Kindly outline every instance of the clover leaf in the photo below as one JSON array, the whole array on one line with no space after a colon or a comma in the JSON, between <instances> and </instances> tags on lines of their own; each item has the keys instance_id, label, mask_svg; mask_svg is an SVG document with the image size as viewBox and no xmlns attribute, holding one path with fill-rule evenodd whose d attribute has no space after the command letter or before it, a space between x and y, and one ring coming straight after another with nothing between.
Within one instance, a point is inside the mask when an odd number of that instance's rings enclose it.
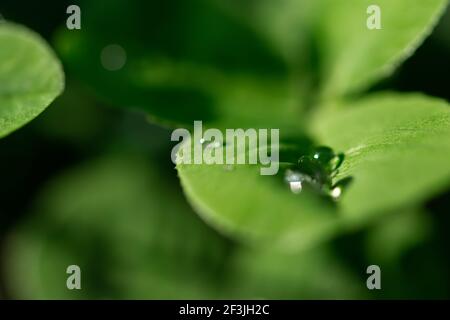
<instances>
[{"instance_id":1,"label":"clover leaf","mask_svg":"<svg viewBox=\"0 0 450 320\"><path fill-rule=\"evenodd\" d=\"M121 1L110 7L111 13L93 17L103 6L92 3L85 21L89 31L80 34L61 32L57 42L61 53L73 71L114 104L144 110L151 120L165 124L191 127L194 120L202 120L206 127L227 128L280 128L281 138L300 144L299 138L306 134L315 145L325 145L345 155L343 165L333 182L350 176L353 182L337 202L332 204L311 193L292 194L280 177L261 177L255 165L234 166L233 171L222 165L201 165L178 164L177 168L183 188L189 200L203 218L222 232L259 243L297 249L307 247L329 238L347 229L360 227L387 212L413 204L419 206L425 200L448 187L449 137L448 106L446 102L418 95L377 94L365 97L363 92L389 74L414 51L431 31L447 4L446 0L409 1L309 0L300 2L293 0L250 2L211 0L196 0L188 5L182 0L178 0L176 6L137 3L131 6ZM112 43L119 43L127 53L127 61L122 70L111 72L102 67L100 56L102 48ZM371 30L366 25L368 7L375 4L381 8L381 30ZM128 22L125 29L113 21L119 11ZM226 47L219 39L228 39Z\"/></svg>"},{"instance_id":2,"label":"clover leaf","mask_svg":"<svg viewBox=\"0 0 450 320\"><path fill-rule=\"evenodd\" d=\"M64 85L64 75L60 63L50 48L38 35L22 26L4 22L0 22L0 137L5 136L29 122L37 116L62 92Z\"/></svg>"}]
</instances>

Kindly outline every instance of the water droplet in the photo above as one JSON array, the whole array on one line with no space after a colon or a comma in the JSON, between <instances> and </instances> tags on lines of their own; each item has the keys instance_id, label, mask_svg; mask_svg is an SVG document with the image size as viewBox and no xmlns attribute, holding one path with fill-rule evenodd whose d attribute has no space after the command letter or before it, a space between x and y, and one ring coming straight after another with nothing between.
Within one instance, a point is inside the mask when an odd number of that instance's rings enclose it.
<instances>
[{"instance_id":1,"label":"water droplet","mask_svg":"<svg viewBox=\"0 0 450 320\"><path fill-rule=\"evenodd\" d=\"M351 177L348 177L344 178L335 183L334 186L333 185L330 192L330 196L335 200L338 200L341 196L344 191L353 180L353 178Z\"/></svg>"},{"instance_id":2,"label":"water droplet","mask_svg":"<svg viewBox=\"0 0 450 320\"><path fill-rule=\"evenodd\" d=\"M288 168L285 172L285 180L288 184L292 192L297 194L301 192L303 189L303 184L306 183L312 184L313 183L312 179L308 176L300 172L289 169Z\"/></svg>"},{"instance_id":3,"label":"water droplet","mask_svg":"<svg viewBox=\"0 0 450 320\"><path fill-rule=\"evenodd\" d=\"M319 184L325 184L329 182L329 176L327 172L324 168L323 166L322 166L311 157L309 156L303 156L299 159L298 163L298 167L301 172L311 177L312 180Z\"/></svg>"},{"instance_id":4,"label":"water droplet","mask_svg":"<svg viewBox=\"0 0 450 320\"><path fill-rule=\"evenodd\" d=\"M303 187L302 186L302 182L300 181L296 181L288 183L290 184L290 188L292 192L296 194L301 193Z\"/></svg>"},{"instance_id":5,"label":"water droplet","mask_svg":"<svg viewBox=\"0 0 450 320\"><path fill-rule=\"evenodd\" d=\"M317 148L316 148L313 153L313 159L322 165L328 165L332 159L336 156L334 152L331 148L322 146Z\"/></svg>"},{"instance_id":6,"label":"water droplet","mask_svg":"<svg viewBox=\"0 0 450 320\"><path fill-rule=\"evenodd\" d=\"M300 193L306 188L310 189L334 200L338 200L341 196L351 179L347 178L342 179L333 185L333 180L338 173L338 169L341 165L344 159L344 154L340 153L336 154L331 148L322 146L314 149L311 153L304 155L299 158L297 164L291 164L285 172L284 181L288 184L291 191L296 194Z\"/></svg>"},{"instance_id":7,"label":"water droplet","mask_svg":"<svg viewBox=\"0 0 450 320\"><path fill-rule=\"evenodd\" d=\"M332 189L330 194L332 198L336 200L341 196L342 192L342 191L341 187L337 186L339 187L335 187Z\"/></svg>"},{"instance_id":8,"label":"water droplet","mask_svg":"<svg viewBox=\"0 0 450 320\"><path fill-rule=\"evenodd\" d=\"M344 154L340 153L336 154L331 148L322 146L316 148L313 153L311 159L326 170L328 174L335 173L342 163L344 159Z\"/></svg>"}]
</instances>

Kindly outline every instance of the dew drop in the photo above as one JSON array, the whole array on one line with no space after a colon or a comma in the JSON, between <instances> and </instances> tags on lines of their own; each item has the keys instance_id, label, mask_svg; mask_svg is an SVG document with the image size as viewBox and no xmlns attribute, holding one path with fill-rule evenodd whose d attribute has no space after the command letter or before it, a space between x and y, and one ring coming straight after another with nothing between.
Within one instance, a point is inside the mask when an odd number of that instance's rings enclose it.
<instances>
[{"instance_id":1,"label":"dew drop","mask_svg":"<svg viewBox=\"0 0 450 320\"><path fill-rule=\"evenodd\" d=\"M296 194L301 193L302 189L302 182L300 181L296 181L288 183L290 184L290 188L292 192Z\"/></svg>"},{"instance_id":2,"label":"dew drop","mask_svg":"<svg viewBox=\"0 0 450 320\"><path fill-rule=\"evenodd\" d=\"M333 199L336 200L341 196L342 192L342 191L341 187L337 186L332 189L330 194Z\"/></svg>"},{"instance_id":3,"label":"dew drop","mask_svg":"<svg viewBox=\"0 0 450 320\"><path fill-rule=\"evenodd\" d=\"M347 177L338 181L332 188L330 194L331 197L335 200L339 199L348 186L352 183L353 179L352 177Z\"/></svg>"},{"instance_id":4,"label":"dew drop","mask_svg":"<svg viewBox=\"0 0 450 320\"><path fill-rule=\"evenodd\" d=\"M328 165L332 159L336 156L334 152L331 148L322 146L315 149L313 154L312 156L315 161L322 165Z\"/></svg>"},{"instance_id":5,"label":"dew drop","mask_svg":"<svg viewBox=\"0 0 450 320\"><path fill-rule=\"evenodd\" d=\"M344 161L344 153L336 153L329 147L322 146L316 148L311 152L298 158L298 162L291 164L284 174L284 180L288 185L291 191L296 194L300 194L303 190L308 189L335 200L339 199L352 179L351 177L344 178L333 185L334 178L338 175L338 169Z\"/></svg>"},{"instance_id":6,"label":"dew drop","mask_svg":"<svg viewBox=\"0 0 450 320\"><path fill-rule=\"evenodd\" d=\"M285 172L285 182L289 185L290 189L293 193L298 194L302 192L303 188L303 183L306 182L311 182L311 178L306 175L300 172L289 169L288 168Z\"/></svg>"}]
</instances>

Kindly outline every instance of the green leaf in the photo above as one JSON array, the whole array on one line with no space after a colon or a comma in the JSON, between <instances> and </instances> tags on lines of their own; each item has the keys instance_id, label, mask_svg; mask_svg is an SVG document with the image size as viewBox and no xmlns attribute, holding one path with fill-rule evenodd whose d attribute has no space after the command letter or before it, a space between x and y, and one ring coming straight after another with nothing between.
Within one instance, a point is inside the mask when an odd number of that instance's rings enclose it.
<instances>
[{"instance_id":1,"label":"green leaf","mask_svg":"<svg viewBox=\"0 0 450 320\"><path fill-rule=\"evenodd\" d=\"M383 264L400 265L401 259L412 249L425 242L433 232L431 214L423 209L416 208L408 209L398 210L390 214L383 219L370 230L367 235L365 249L366 255L370 261L377 261L378 264Z\"/></svg>"},{"instance_id":2,"label":"green leaf","mask_svg":"<svg viewBox=\"0 0 450 320\"><path fill-rule=\"evenodd\" d=\"M329 111L318 114L313 124L313 130L320 142L345 153L345 160L337 178L351 176L355 179L338 205L345 222L352 224L364 221L373 216L391 210L420 203L448 187L450 179L450 109L447 102L417 94L375 94L360 101L345 105L345 109L338 111Z\"/></svg>"},{"instance_id":3,"label":"green leaf","mask_svg":"<svg viewBox=\"0 0 450 320\"><path fill-rule=\"evenodd\" d=\"M134 299L217 298L224 260L230 248L229 242L218 235L198 219L184 200L174 178L155 168L151 169L151 162L137 155L121 154L106 157L77 168L52 181L39 196L33 212L12 234L8 242L7 279L15 297L29 299L96 299L111 298ZM82 290L67 290L66 285L66 267L74 264L80 266L82 274Z\"/></svg>"},{"instance_id":4,"label":"green leaf","mask_svg":"<svg viewBox=\"0 0 450 320\"><path fill-rule=\"evenodd\" d=\"M361 0L264 0L258 1L214 0L250 25L267 39L274 49L281 54L293 69L298 68L305 80L311 82L317 71L326 97L358 92L367 88L382 77L388 75L404 60L409 57L431 31L446 6L447 0L433 0L425 2L418 0L379 1ZM369 30L366 25L369 15L366 10L372 5L378 5L381 9L381 30Z\"/></svg>"},{"instance_id":5,"label":"green leaf","mask_svg":"<svg viewBox=\"0 0 450 320\"><path fill-rule=\"evenodd\" d=\"M313 298L360 297L359 282L326 247L301 254L292 255L268 250L254 250L232 244L202 223L185 202L173 178L156 166L150 169L148 160L136 155L122 153L99 159L72 170L50 182L38 196L32 214L27 216L11 233L4 251L7 285L13 298L28 299L165 299L258 298ZM80 266L82 290L67 290L66 285L66 267L74 264Z\"/></svg>"},{"instance_id":6,"label":"green leaf","mask_svg":"<svg viewBox=\"0 0 450 320\"><path fill-rule=\"evenodd\" d=\"M271 251L264 248L257 250L250 250L242 248L233 255L230 263L232 276L229 282L232 297L240 299L356 299L366 298L367 292L364 281L348 270L337 255L333 254L327 247L316 247L300 254L290 254Z\"/></svg>"},{"instance_id":7,"label":"green leaf","mask_svg":"<svg viewBox=\"0 0 450 320\"><path fill-rule=\"evenodd\" d=\"M260 175L259 167L255 165L236 165L232 171L226 165L184 164L177 165L182 185L188 198L204 219L223 232L261 245L281 247L285 249L302 249L328 239L348 228L360 227L384 213L409 205L418 204L449 186L450 174L450 110L445 102L417 95L377 95L352 105L340 112L322 112L312 124L318 143L332 147L336 152L345 152L345 160L335 181L345 177L352 177L353 181L346 189L335 207L330 206L327 202L310 193L294 194L282 183L283 169L274 177Z\"/></svg>"},{"instance_id":8,"label":"green leaf","mask_svg":"<svg viewBox=\"0 0 450 320\"><path fill-rule=\"evenodd\" d=\"M0 22L0 138L8 134L29 122L37 116L62 92L64 85L64 75L60 63L44 40L40 36L21 26L13 24Z\"/></svg>"},{"instance_id":9,"label":"green leaf","mask_svg":"<svg viewBox=\"0 0 450 320\"><path fill-rule=\"evenodd\" d=\"M186 164L178 163L177 167L183 188L191 203L204 220L223 232L239 239L260 245L278 248L288 251L306 247L329 238L337 230L338 222L338 217L330 204L322 202L315 194L305 193L301 195L293 194L283 180L283 169L280 168L279 174L274 176L261 176L259 165L246 165Z\"/></svg>"},{"instance_id":10,"label":"green leaf","mask_svg":"<svg viewBox=\"0 0 450 320\"><path fill-rule=\"evenodd\" d=\"M251 1L229 0L211 0L220 3L221 7L251 26L260 34L264 36L275 51L279 52L288 63L292 66L299 66L299 64L308 64L311 49L314 23L320 18L322 0L267 0ZM308 65L303 65L302 70L308 67Z\"/></svg>"},{"instance_id":11,"label":"green leaf","mask_svg":"<svg viewBox=\"0 0 450 320\"><path fill-rule=\"evenodd\" d=\"M392 0L324 0L322 13L318 30L319 34L319 47L321 55L323 90L327 97L357 92L367 88L377 80L392 73L398 64L410 56L431 31L447 4L447 0ZM378 5L381 10L381 30L369 30L366 26L366 21L369 16L366 12L369 5Z\"/></svg>"}]
</instances>

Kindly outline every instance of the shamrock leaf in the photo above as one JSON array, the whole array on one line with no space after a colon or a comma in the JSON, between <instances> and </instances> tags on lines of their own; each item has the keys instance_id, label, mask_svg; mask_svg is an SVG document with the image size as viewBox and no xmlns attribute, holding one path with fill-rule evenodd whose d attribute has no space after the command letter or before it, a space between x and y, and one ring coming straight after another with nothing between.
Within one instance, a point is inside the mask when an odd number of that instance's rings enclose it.
<instances>
[{"instance_id":1,"label":"shamrock leaf","mask_svg":"<svg viewBox=\"0 0 450 320\"><path fill-rule=\"evenodd\" d=\"M375 1L365 0L324 0L318 30L318 37L321 66L321 76L324 93L327 97L357 92L367 88L377 80L392 73L401 62L413 54L415 50L431 32L447 4L447 0L431 0L427 1L415 0L379 0ZM366 24L369 17L366 10L373 5L377 5L380 9L381 29L370 30Z\"/></svg>"},{"instance_id":2,"label":"shamrock leaf","mask_svg":"<svg viewBox=\"0 0 450 320\"><path fill-rule=\"evenodd\" d=\"M376 1L364 0L263 0L259 1L215 0L235 15L248 23L271 43L273 48L283 56L291 68L300 70L304 82L314 85L316 76L323 95L327 98L333 98L342 95L356 93L367 88L379 79L392 73L399 64L410 56L432 30L446 6L448 0L432 0L424 2L420 0L380 0ZM381 30L370 30L367 24L372 18L374 4L380 9L380 18Z\"/></svg>"},{"instance_id":3,"label":"shamrock leaf","mask_svg":"<svg viewBox=\"0 0 450 320\"><path fill-rule=\"evenodd\" d=\"M179 175L186 194L201 216L220 230L259 243L279 245L285 249L303 248L329 238L347 228L359 227L386 212L409 205L420 203L449 186L450 176L449 156L450 152L450 110L446 102L417 95L379 94L349 105L347 109L333 112L328 111L318 115L312 125L314 134L319 142L345 154L345 159L335 180L346 177L352 177L353 181L334 207L308 193L294 194L281 182L283 171L276 177L260 176L256 165L237 165L230 172L225 165L193 164L177 164Z\"/></svg>"},{"instance_id":4,"label":"shamrock leaf","mask_svg":"<svg viewBox=\"0 0 450 320\"><path fill-rule=\"evenodd\" d=\"M450 178L450 108L445 101L416 94L376 94L347 105L344 110L332 112L328 111L317 115L313 125L315 135L321 142L345 153L346 158L341 169L340 176L354 176L354 182L339 204L343 218L354 222L367 219L371 215L408 205L419 204L449 186Z\"/></svg>"},{"instance_id":5,"label":"shamrock leaf","mask_svg":"<svg viewBox=\"0 0 450 320\"><path fill-rule=\"evenodd\" d=\"M64 86L64 75L58 60L45 42L36 34L21 26L0 21L0 137L7 135L30 121L40 114L62 91Z\"/></svg>"},{"instance_id":6,"label":"shamrock leaf","mask_svg":"<svg viewBox=\"0 0 450 320\"><path fill-rule=\"evenodd\" d=\"M231 236L261 244L290 250L308 246L319 241L329 238L336 230L339 220L333 207L324 202L313 193L304 193L299 197L291 192L283 180L284 171L280 168L280 174L273 176L260 176L260 165L242 165L196 164L185 164L180 161L177 165L178 172L184 190L189 200L197 211L207 222Z\"/></svg>"}]
</instances>

